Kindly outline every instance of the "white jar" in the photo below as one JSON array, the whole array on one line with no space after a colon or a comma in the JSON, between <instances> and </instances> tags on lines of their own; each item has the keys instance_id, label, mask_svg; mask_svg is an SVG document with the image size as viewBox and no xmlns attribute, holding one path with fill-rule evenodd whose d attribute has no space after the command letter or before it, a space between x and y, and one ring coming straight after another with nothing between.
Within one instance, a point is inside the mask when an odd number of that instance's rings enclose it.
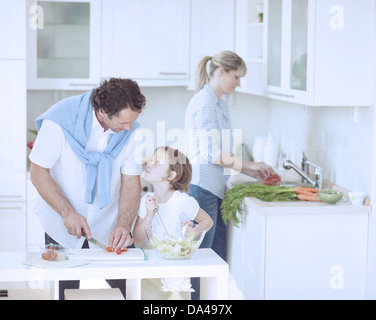
<instances>
[{"instance_id":1,"label":"white jar","mask_svg":"<svg viewBox=\"0 0 376 320\"><path fill-rule=\"evenodd\" d=\"M267 141L267 137L259 136L255 136L254 138L254 142L252 148L252 155L255 162L260 162L264 161L264 147Z\"/></svg>"}]
</instances>

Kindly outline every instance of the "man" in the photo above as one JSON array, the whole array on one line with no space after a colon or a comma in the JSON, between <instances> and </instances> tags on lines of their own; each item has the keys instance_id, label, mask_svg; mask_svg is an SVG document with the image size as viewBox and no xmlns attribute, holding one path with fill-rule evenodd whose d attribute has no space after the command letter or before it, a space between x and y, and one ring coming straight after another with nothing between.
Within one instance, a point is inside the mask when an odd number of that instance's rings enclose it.
<instances>
[{"instance_id":1,"label":"man","mask_svg":"<svg viewBox=\"0 0 376 320\"><path fill-rule=\"evenodd\" d=\"M39 192L40 198L34 209L45 231L46 243L58 243L69 248L88 248L89 246L83 235L90 239L92 236L111 247L124 249L133 243L130 231L132 223L137 213L141 191L140 176L142 168L140 159L135 158L136 151L140 151L140 142L135 138L139 124L135 121L145 105L145 98L141 93L137 83L129 79L111 78L92 91L80 95L67 98L57 103L36 119L38 135L30 155L31 164L30 171L31 181ZM60 300L64 297L64 288L78 288L79 281L60 282ZM107 282L114 287L119 287L125 296L125 280Z\"/></svg>"}]
</instances>

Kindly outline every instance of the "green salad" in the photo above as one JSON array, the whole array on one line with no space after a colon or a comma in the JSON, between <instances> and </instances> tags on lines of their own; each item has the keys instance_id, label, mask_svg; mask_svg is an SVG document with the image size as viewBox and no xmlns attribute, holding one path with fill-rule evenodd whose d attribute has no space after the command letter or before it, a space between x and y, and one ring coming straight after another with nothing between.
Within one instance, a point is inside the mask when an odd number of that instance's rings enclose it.
<instances>
[{"instance_id":1,"label":"green salad","mask_svg":"<svg viewBox=\"0 0 376 320\"><path fill-rule=\"evenodd\" d=\"M157 251L160 256L167 259L186 259L192 256L194 252L195 252L199 245L199 239L197 238L195 233L191 233L186 236L185 240L181 237L178 238L172 237L168 239L160 239L157 237L152 237L152 243L154 247Z\"/></svg>"}]
</instances>

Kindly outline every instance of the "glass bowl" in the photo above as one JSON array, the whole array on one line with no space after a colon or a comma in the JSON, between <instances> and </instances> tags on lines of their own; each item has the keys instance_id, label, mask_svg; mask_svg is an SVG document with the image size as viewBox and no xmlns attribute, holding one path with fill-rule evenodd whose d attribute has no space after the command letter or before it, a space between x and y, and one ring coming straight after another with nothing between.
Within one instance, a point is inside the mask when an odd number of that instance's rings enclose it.
<instances>
[{"instance_id":1,"label":"glass bowl","mask_svg":"<svg viewBox=\"0 0 376 320\"><path fill-rule=\"evenodd\" d=\"M199 247L202 242L206 232L206 230L198 231L195 230L195 227L189 228L182 228L182 232L178 234L179 233L171 234L172 233L167 234L164 232L158 232L153 230L151 225L144 228L147 236L149 246L153 249L155 249L159 256L165 259L175 260L188 259L192 256Z\"/></svg>"},{"instance_id":2,"label":"glass bowl","mask_svg":"<svg viewBox=\"0 0 376 320\"><path fill-rule=\"evenodd\" d=\"M43 260L58 262L61 261L68 260L67 248L57 244L53 244L51 243L40 247L42 248L41 249L41 256Z\"/></svg>"}]
</instances>

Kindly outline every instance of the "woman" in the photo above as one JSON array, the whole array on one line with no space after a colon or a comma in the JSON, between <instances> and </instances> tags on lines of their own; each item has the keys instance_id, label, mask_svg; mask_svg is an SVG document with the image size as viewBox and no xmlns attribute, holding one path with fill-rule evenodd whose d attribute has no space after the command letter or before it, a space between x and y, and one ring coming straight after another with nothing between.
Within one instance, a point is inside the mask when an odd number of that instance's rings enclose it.
<instances>
[{"instance_id":1,"label":"woman","mask_svg":"<svg viewBox=\"0 0 376 320\"><path fill-rule=\"evenodd\" d=\"M201 208L210 215L214 223L213 228L207 233L201 246L205 248L211 248L226 261L226 228L221 218L220 207L224 194L226 182L229 176L224 169L231 168L255 178L263 183L268 176L275 173L271 167L262 162L254 162L244 161L232 154L233 146L233 140L229 115L229 111L224 100L222 99L223 95L230 95L240 83L240 78L245 76L247 71L245 63L236 53L229 51L222 51L212 57L206 56L199 62L196 74L196 93L191 99L185 114L185 130L187 138L187 155L191 161L193 173L190 188L191 195L197 200ZM209 75L207 71L207 63L209 63Z\"/></svg>"}]
</instances>

